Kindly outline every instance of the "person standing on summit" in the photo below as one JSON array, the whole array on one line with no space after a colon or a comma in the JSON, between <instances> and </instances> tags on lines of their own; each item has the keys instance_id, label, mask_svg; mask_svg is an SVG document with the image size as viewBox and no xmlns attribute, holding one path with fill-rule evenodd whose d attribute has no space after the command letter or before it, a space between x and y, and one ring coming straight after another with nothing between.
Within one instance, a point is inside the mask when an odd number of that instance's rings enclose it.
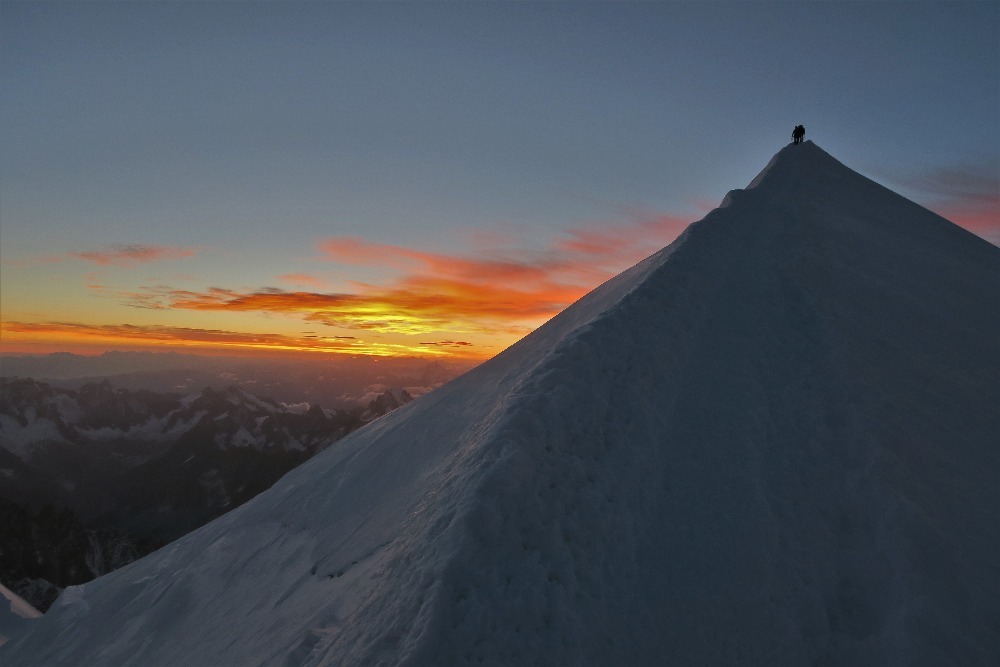
<instances>
[{"instance_id":1,"label":"person standing on summit","mask_svg":"<svg viewBox=\"0 0 1000 667\"><path fill-rule=\"evenodd\" d=\"M803 139L805 133L805 129L803 125L797 125L793 130L792 134L793 144L799 144Z\"/></svg>"}]
</instances>

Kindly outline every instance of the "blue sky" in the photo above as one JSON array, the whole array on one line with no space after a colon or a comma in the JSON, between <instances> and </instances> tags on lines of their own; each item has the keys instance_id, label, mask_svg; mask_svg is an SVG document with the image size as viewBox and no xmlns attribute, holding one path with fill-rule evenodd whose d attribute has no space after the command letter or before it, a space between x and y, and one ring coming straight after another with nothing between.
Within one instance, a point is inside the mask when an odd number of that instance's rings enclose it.
<instances>
[{"instance_id":1,"label":"blue sky","mask_svg":"<svg viewBox=\"0 0 1000 667\"><path fill-rule=\"evenodd\" d=\"M211 288L245 296L265 290L361 296L398 287L424 286L451 260L569 265L588 262L600 270L546 276L552 284L521 319L494 314L493 325L438 321L408 334L372 324L322 319L329 334L383 336L401 350L458 338L488 356L545 319L564 300L671 240L678 222L698 219L730 189L745 186L802 122L815 142L851 167L989 237L999 238L1000 126L1000 7L996 2L685 2L609 3L15 2L0 3L0 240L2 319L27 324L64 321L97 329L113 325L302 336L302 310L260 302L261 310L183 306L179 293L206 295ZM580 232L650 235L604 257L588 254L552 259ZM366 251L347 259L337 239L363 240ZM43 342L40 333L15 335L7 328L5 341Z\"/></svg>"}]
</instances>

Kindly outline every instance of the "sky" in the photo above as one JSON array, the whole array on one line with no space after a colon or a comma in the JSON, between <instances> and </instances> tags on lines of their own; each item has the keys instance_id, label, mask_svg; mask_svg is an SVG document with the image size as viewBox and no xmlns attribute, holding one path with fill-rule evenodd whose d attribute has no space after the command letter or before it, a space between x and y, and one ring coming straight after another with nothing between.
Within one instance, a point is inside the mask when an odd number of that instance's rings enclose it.
<instances>
[{"instance_id":1,"label":"sky","mask_svg":"<svg viewBox=\"0 0 1000 667\"><path fill-rule=\"evenodd\" d=\"M736 188L744 187L788 141L794 125L844 164L1000 245L1000 4L993 2L364 2L3 2L0 9L0 353L97 352L113 349L166 349L219 354L337 354L482 359L495 355L605 280L666 245Z\"/></svg>"}]
</instances>

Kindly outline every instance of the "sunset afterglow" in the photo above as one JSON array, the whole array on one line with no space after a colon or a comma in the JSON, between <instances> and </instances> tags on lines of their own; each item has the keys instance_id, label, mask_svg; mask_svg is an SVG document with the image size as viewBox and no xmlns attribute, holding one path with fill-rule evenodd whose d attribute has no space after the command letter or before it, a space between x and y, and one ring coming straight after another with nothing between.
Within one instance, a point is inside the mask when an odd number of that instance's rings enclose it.
<instances>
[{"instance_id":1,"label":"sunset afterglow","mask_svg":"<svg viewBox=\"0 0 1000 667\"><path fill-rule=\"evenodd\" d=\"M325 238L316 244L318 268L347 265L379 270L385 278L381 283L351 283L339 291L290 291L271 286L249 291L210 286L202 290L184 289L163 284L147 285L134 270L140 265L193 258L196 252L170 248L106 248L20 261L22 272L61 261L85 260L77 269L81 286L94 298L113 301L125 324L5 318L2 327L4 349L15 352L36 352L69 348L95 351L119 347L150 348L177 347L199 351L258 353L291 352L441 357L481 359L494 355L608 278L670 242L686 224L681 218L661 217L603 228L570 230L534 252L518 256L508 241L495 234L469 237L489 240L461 255L434 253L351 238ZM260 332L241 328L203 328L138 322L151 315L180 320L197 312L246 316L242 326L256 325ZM96 278L85 263L117 267L116 288ZM274 279L321 286L325 281L307 273L278 275ZM294 331L308 327L315 331Z\"/></svg>"},{"instance_id":2,"label":"sunset afterglow","mask_svg":"<svg viewBox=\"0 0 1000 667\"><path fill-rule=\"evenodd\" d=\"M103 3L0 2L3 87L0 118L0 353L101 352L117 348L196 351L207 354L377 355L479 360L494 356L599 284L666 245L756 174L801 123L817 145L890 188L1000 245L1000 102L996 4L987 3L803 3L791 21L785 3L220 3ZM974 133L974 141L956 141L957 132Z\"/></svg>"}]
</instances>

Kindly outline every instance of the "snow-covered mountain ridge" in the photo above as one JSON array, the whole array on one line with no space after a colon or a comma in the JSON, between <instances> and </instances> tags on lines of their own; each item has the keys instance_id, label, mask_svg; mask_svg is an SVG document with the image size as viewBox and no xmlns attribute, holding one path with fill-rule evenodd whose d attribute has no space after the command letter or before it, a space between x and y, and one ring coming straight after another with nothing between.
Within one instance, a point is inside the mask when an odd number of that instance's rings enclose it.
<instances>
[{"instance_id":1,"label":"snow-covered mountain ridge","mask_svg":"<svg viewBox=\"0 0 1000 667\"><path fill-rule=\"evenodd\" d=\"M509 350L449 384L354 433L292 472L254 500L129 567L67 592L49 613L0 649L0 659L14 663L215 664L992 664L1000 650L1000 547L997 432L1000 389L1000 250L852 171L809 142L783 149L746 189L730 192L723 206L691 226L675 243L595 290Z\"/></svg>"},{"instance_id":2,"label":"snow-covered mountain ridge","mask_svg":"<svg viewBox=\"0 0 1000 667\"><path fill-rule=\"evenodd\" d=\"M78 391L62 389L29 379L0 378L0 517L6 527L0 551L0 581L44 611L64 586L79 584L106 573L203 524L266 489L289 470L357 428L411 400L405 390L385 390L373 400L350 410L325 410L319 406L285 406L235 388L202 391L185 396L123 390L107 382L85 384ZM61 507L70 513L53 521Z\"/></svg>"},{"instance_id":3,"label":"snow-covered mountain ridge","mask_svg":"<svg viewBox=\"0 0 1000 667\"><path fill-rule=\"evenodd\" d=\"M217 420L230 419L238 429L252 428L254 438L227 437L219 442L220 446L251 446L259 449L270 447L300 449L316 443L303 443L286 428L261 431L258 426L274 416L299 413L268 399L263 399L234 387L219 391L209 389L182 397L143 391L131 392L115 388L107 381L85 385L77 391L56 388L30 379L4 379L0 380L0 446L22 457L31 456L33 450L49 442L74 443L87 447L125 439L168 442L176 439L207 416ZM314 417L331 418L336 411L320 411ZM328 437L330 433L317 436Z\"/></svg>"},{"instance_id":4,"label":"snow-covered mountain ridge","mask_svg":"<svg viewBox=\"0 0 1000 667\"><path fill-rule=\"evenodd\" d=\"M262 465L268 460L265 488L290 468L363 424L360 411L325 411L316 406L304 415L236 388L219 391L209 389L185 396L121 390L106 382L87 384L77 391L61 389L29 379L4 378L0 380L0 473L8 482L0 493L10 501L38 507L45 503L69 507L86 520L122 528L123 520L139 528L142 522L124 518L122 508L134 504L136 494L125 489L131 477L141 478L142 495L160 495L149 500L154 505L163 504L173 494L172 489L185 487L184 477L200 478L203 489L185 500L200 505L227 508L242 494L232 492L240 485L258 486L257 476L233 459L252 457ZM218 479L230 479L229 489L206 489ZM208 492L215 500L194 500ZM231 477L229 467L244 468ZM253 450L241 454L235 450Z\"/></svg>"},{"instance_id":5,"label":"snow-covered mountain ridge","mask_svg":"<svg viewBox=\"0 0 1000 667\"><path fill-rule=\"evenodd\" d=\"M0 523L3 527L3 539L0 545L0 582L42 612L47 610L66 586L81 584L126 565L162 546L164 542L128 534L122 530L104 529L89 529L81 525L72 511L46 505L37 511L24 507L0 497Z\"/></svg>"},{"instance_id":6,"label":"snow-covered mountain ridge","mask_svg":"<svg viewBox=\"0 0 1000 667\"><path fill-rule=\"evenodd\" d=\"M259 450L274 448L297 451L321 446L343 435L355 421L370 421L413 399L404 391L385 391L366 406L353 410L325 410L317 405L309 406L305 413L297 406L285 406L234 387L219 391L209 388L183 397L140 390L132 392L115 388L107 381L85 385L78 391L57 388L31 379L0 378L0 447L23 459L30 459L47 446L74 444L90 450L102 444L129 441L132 451L124 455L138 463L143 459L142 450L156 449L152 443L172 443L207 419L216 425L215 444L221 448L252 447Z\"/></svg>"}]
</instances>

